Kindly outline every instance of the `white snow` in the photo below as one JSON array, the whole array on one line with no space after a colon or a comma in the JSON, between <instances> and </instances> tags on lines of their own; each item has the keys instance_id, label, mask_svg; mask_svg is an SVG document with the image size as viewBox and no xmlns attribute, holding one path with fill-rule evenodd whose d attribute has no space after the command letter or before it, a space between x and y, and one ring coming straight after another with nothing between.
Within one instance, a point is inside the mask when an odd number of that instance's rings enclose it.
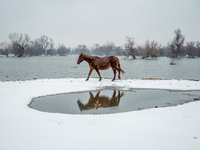
<instances>
[{"instance_id":1,"label":"white snow","mask_svg":"<svg viewBox=\"0 0 200 150\"><path fill-rule=\"evenodd\" d=\"M103 79L100 83L97 78L92 78L87 82L82 78L70 78L66 79L49 79L26 81L18 81L0 82L0 150L62 150L73 149L77 150L81 149L94 150L101 150L105 149L112 150L130 150L134 149L139 150L153 149L154 150L160 149L165 150L173 149L180 150L186 150L190 149L195 150L200 150L200 101L191 102L186 104L172 107L156 108L130 112L104 115L76 115L42 112L32 109L27 106L30 102L32 98L40 96L62 93L91 90L98 88L102 88L106 86L111 86L118 87L125 90L131 88L165 89L180 90L200 90L200 81L178 80L119 80L112 82L108 79Z\"/></svg>"}]
</instances>

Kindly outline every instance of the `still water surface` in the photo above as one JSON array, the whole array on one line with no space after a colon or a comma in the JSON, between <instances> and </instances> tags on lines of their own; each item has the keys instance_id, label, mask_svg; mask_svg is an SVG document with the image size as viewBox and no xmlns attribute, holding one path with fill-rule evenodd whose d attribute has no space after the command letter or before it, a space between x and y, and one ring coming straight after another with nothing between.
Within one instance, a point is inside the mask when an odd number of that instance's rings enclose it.
<instances>
[{"instance_id":1,"label":"still water surface","mask_svg":"<svg viewBox=\"0 0 200 150\"><path fill-rule=\"evenodd\" d=\"M81 78L86 78L89 72L89 68L87 63L83 62L79 65L76 64L78 56L73 56L59 57L60 56L46 57L28 57L20 58L12 57L8 58L0 57L0 81L13 80L27 80L37 78L37 79L54 78L72 78L76 77ZM122 79L134 79L151 78L174 79L193 79L200 80L200 58L196 58L192 59L185 58L177 59L173 60L177 65L169 65L172 59L163 57L156 59L148 60L138 59L134 60L130 59L126 59L123 57L119 57L120 63L121 63L121 67L126 73L122 75ZM113 71L110 69L104 71L100 71L103 78L113 78ZM98 77L97 73L94 70L91 77Z\"/></svg>"},{"instance_id":2,"label":"still water surface","mask_svg":"<svg viewBox=\"0 0 200 150\"><path fill-rule=\"evenodd\" d=\"M163 90L141 90L127 91L105 90L101 91L93 91L80 93L60 94L62 95L47 96L39 98L33 99L29 106L30 107L40 111L56 113L75 114L106 114L124 112L139 110L144 109L162 107L173 106L181 104L200 99L200 91L188 91L190 92L185 91L175 92Z\"/></svg>"}]
</instances>

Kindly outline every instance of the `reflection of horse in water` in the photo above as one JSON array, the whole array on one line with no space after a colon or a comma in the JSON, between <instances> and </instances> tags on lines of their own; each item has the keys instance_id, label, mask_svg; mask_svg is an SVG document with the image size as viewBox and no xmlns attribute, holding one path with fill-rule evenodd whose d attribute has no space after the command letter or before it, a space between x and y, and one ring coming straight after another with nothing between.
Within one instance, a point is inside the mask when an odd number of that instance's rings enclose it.
<instances>
[{"instance_id":1,"label":"reflection of horse in water","mask_svg":"<svg viewBox=\"0 0 200 150\"><path fill-rule=\"evenodd\" d=\"M78 104L81 111L84 110L97 109L99 107L104 107L102 108L117 106L119 105L120 99L123 95L123 91L120 95L120 91L118 91L118 95L116 97L116 91L114 90L113 94L111 98L111 99L105 96L99 96L100 92L101 91L99 91L94 98L93 94L90 91L89 94L90 92L90 97L88 103L86 104L85 105L80 102L80 100L77 101Z\"/></svg>"}]
</instances>

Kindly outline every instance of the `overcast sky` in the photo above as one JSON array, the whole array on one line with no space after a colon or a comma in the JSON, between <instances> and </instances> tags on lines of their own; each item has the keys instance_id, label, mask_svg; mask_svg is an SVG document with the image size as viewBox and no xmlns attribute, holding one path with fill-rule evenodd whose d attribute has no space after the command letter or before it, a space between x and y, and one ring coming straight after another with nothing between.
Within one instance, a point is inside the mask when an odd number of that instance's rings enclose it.
<instances>
[{"instance_id":1,"label":"overcast sky","mask_svg":"<svg viewBox=\"0 0 200 150\"><path fill-rule=\"evenodd\" d=\"M7 36L11 33L26 33L30 36L32 40L41 36L45 35L53 39L56 45L63 44L67 47L74 47L80 44L84 44L89 47L96 43L102 45L108 42L114 42L116 46L124 46L126 36L134 37L137 45L143 44L147 39L151 41L156 40L159 44L166 45L174 36L174 30L180 28L187 41L200 41L200 0L0 0L0 42L9 41Z\"/></svg>"}]
</instances>

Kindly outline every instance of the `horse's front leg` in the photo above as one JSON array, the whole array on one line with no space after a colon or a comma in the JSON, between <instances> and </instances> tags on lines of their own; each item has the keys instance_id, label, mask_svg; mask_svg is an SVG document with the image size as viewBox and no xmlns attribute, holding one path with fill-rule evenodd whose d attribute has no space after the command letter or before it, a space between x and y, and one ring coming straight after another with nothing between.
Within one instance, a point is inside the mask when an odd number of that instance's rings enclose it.
<instances>
[{"instance_id":1,"label":"horse's front leg","mask_svg":"<svg viewBox=\"0 0 200 150\"><path fill-rule=\"evenodd\" d=\"M93 71L93 69L91 67L87 78L86 81L88 81L90 76Z\"/></svg>"},{"instance_id":2,"label":"horse's front leg","mask_svg":"<svg viewBox=\"0 0 200 150\"><path fill-rule=\"evenodd\" d=\"M98 68L95 68L96 71L99 76L100 79L98 80L101 81L102 77L101 76Z\"/></svg>"}]
</instances>

